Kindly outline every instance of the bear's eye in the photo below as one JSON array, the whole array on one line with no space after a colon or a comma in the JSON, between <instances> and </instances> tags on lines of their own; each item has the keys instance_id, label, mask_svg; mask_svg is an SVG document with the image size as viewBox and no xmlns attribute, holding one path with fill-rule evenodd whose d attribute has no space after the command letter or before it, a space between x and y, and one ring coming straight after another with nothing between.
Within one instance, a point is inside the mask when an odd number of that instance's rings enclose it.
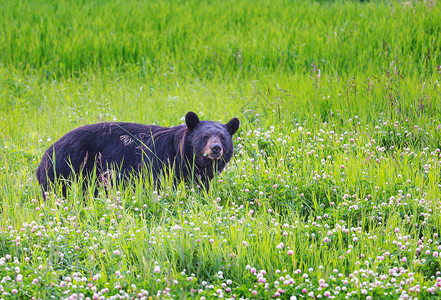
<instances>
[{"instance_id":1,"label":"bear's eye","mask_svg":"<svg viewBox=\"0 0 441 300\"><path fill-rule=\"evenodd\" d=\"M210 138L209 137L208 135L204 135L203 138L204 141L206 141Z\"/></svg>"}]
</instances>

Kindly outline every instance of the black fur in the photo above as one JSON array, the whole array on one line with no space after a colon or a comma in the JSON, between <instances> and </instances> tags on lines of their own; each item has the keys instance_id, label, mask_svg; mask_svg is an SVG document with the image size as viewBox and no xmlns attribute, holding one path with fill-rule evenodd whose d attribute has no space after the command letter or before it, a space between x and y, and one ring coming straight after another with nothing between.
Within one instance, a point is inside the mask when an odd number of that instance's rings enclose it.
<instances>
[{"instance_id":1,"label":"black fur","mask_svg":"<svg viewBox=\"0 0 441 300\"><path fill-rule=\"evenodd\" d=\"M233 145L232 136L237 130L239 126L239 120L235 117L225 125L217 122L209 121L200 121L196 113L190 112L186 114L186 125L180 125L173 127L166 127L129 123L103 123L88 125L74 129L65 135L51 146L44 154L36 173L37 178L42 187L43 193L47 191L51 183L55 183L55 178L69 179L74 174L82 174L85 179L95 170L98 179L111 168L118 170L120 174L127 175L131 173L137 174L144 169L151 170L155 182L161 172L173 167L178 179L196 179L209 188L209 182L213 177L215 171L221 172L230 160L233 154ZM213 159L207 149L211 147L210 143L215 143L222 146L222 156ZM66 196L66 184L62 182L64 196Z\"/></svg>"}]
</instances>

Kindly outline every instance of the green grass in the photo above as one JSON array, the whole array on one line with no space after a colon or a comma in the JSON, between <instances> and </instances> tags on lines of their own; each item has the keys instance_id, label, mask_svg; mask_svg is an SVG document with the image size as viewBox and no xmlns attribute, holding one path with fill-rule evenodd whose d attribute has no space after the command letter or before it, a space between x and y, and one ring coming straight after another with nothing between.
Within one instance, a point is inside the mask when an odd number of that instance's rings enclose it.
<instances>
[{"instance_id":1,"label":"green grass","mask_svg":"<svg viewBox=\"0 0 441 300\"><path fill-rule=\"evenodd\" d=\"M441 6L438 2L247 1L56 1L7 1L0 4L0 234L0 298L26 298L111 297L208 298L291 298L325 297L346 298L439 298L441 285L440 246L441 166L441 69ZM85 124L115 120L167 126L179 125L188 111L196 111L201 119L226 122L235 115L242 123L234 138L235 155L226 171L214 179L208 194L190 187L165 185L162 191L154 191L137 178L133 187L119 186L94 198L92 191L84 196L78 183L73 184L66 200L55 189L44 203L34 173L45 150L68 131Z\"/></svg>"}]
</instances>

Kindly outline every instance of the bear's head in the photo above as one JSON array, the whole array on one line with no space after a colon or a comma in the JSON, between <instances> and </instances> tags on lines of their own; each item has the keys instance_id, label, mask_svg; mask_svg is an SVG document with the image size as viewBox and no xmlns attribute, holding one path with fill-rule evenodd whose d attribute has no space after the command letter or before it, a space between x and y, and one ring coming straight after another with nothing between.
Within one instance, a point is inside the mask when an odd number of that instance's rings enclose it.
<instances>
[{"instance_id":1,"label":"bear's head","mask_svg":"<svg viewBox=\"0 0 441 300\"><path fill-rule=\"evenodd\" d=\"M228 123L224 124L212 121L200 121L197 115L193 112L188 112L185 119L188 132L187 130L186 138L190 145L185 149L186 155L191 154L193 155L196 166L204 168L208 167L215 162L221 170L230 160L233 154L233 142L232 137L237 131L239 127L239 120L236 118L232 118Z\"/></svg>"}]
</instances>

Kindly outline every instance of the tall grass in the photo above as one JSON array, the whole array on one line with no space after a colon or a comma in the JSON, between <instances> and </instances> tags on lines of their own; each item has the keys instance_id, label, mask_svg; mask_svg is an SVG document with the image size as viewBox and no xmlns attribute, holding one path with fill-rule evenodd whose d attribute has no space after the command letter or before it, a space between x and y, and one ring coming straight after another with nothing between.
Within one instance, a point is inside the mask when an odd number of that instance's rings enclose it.
<instances>
[{"instance_id":1,"label":"tall grass","mask_svg":"<svg viewBox=\"0 0 441 300\"><path fill-rule=\"evenodd\" d=\"M238 2L224 1L153 1L58 1L54 3L43 1L7 1L0 6L1 13L0 60L4 66L25 70L38 70L49 76L77 76L83 72L106 70L124 70L129 65L136 65L140 75L149 78L165 73L172 76L187 76L193 78L229 78L241 75L250 80L271 73L308 73L312 63L319 65L323 72L343 75L365 73L375 75L378 71L378 67L387 68L390 62L389 57L401 64L405 75L417 73L421 76L434 74L434 64L440 64L440 51L441 11L437 2L415 3L391 2L340 2L320 3L305 1L242 1ZM238 58L239 50L242 56Z\"/></svg>"},{"instance_id":2,"label":"tall grass","mask_svg":"<svg viewBox=\"0 0 441 300\"><path fill-rule=\"evenodd\" d=\"M115 298L119 297L200 298L314 298L438 298L441 284L440 249L441 120L440 28L441 11L439 2L427 2L196 1L60 1L9 1L0 4L0 283L0 298ZM83 194L81 182L73 182L65 200L56 188L44 202L34 174L43 152L66 132L81 125L106 121L125 121L171 126L182 123L187 110L196 111L202 119L226 122L234 115L242 121L238 134L234 136L235 156L226 170L214 178L208 193L182 183L174 188L170 182L159 191L147 186L141 177L132 179L133 185L115 185L107 191L102 185L96 198L93 188Z\"/></svg>"}]
</instances>

